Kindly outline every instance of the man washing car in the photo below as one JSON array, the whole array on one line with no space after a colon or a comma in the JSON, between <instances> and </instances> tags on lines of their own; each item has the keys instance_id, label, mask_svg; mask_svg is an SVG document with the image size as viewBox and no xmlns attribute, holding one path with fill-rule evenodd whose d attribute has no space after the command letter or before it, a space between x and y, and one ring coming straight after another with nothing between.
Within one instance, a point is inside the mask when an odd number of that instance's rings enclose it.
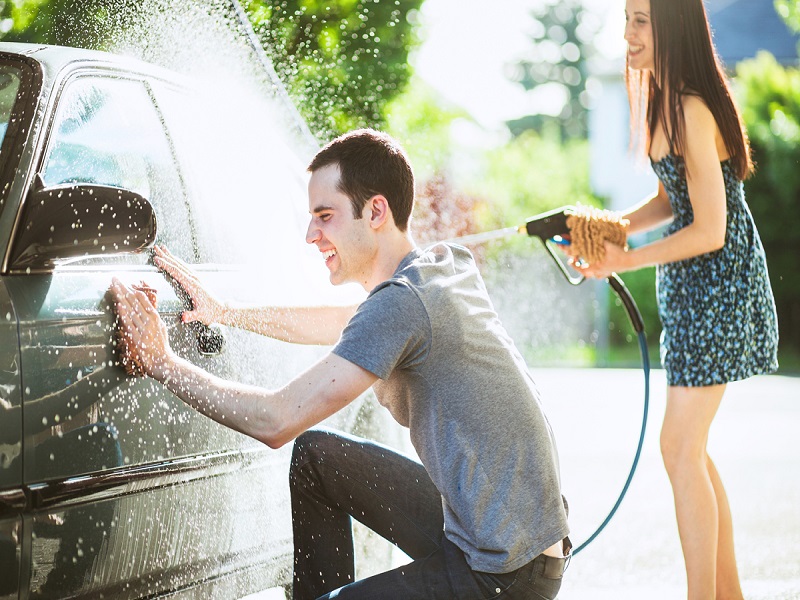
<instances>
[{"instance_id":1,"label":"man washing car","mask_svg":"<svg viewBox=\"0 0 800 600\"><path fill-rule=\"evenodd\" d=\"M310 163L308 242L320 248L334 284L357 281L370 294L358 308L231 309L208 294L188 268L161 248L155 263L176 279L192 298L194 308L183 319L239 326L290 342L334 345L331 352L279 390L267 390L221 380L173 354L164 326L145 294L114 282L112 289L131 360L194 408L225 425L276 448L295 439L290 477L295 548L294 598L376 598L405 600L415 598L556 598L569 551L568 528L560 488L555 445L535 387L520 354L498 320L471 254L460 246L439 244L424 250L415 246L408 227L414 200L413 172L403 151L393 139L369 129L344 134L323 148ZM422 464L374 443L329 431L310 429L372 387L396 420L407 427ZM397 545L414 560L410 564L355 582L351 515Z\"/></svg>"}]
</instances>

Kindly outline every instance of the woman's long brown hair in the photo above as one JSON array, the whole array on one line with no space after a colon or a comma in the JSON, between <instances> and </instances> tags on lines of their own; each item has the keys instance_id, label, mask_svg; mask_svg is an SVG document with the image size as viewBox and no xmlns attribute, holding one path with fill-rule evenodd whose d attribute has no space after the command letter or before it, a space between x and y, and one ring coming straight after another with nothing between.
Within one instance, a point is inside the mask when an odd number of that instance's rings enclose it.
<instances>
[{"instance_id":1,"label":"woman's long brown hair","mask_svg":"<svg viewBox=\"0 0 800 600\"><path fill-rule=\"evenodd\" d=\"M653 30L655 74L645 71L635 71L626 63L626 81L631 111L631 138L634 146L649 154L652 134L659 120L665 125L671 152L680 156L684 154L686 133L681 101L682 96L691 94L699 97L705 102L715 119L739 179L744 180L751 174L753 167L747 135L738 109L732 95L729 82L712 42L710 27L702 0L650 0L650 18Z\"/></svg>"}]
</instances>

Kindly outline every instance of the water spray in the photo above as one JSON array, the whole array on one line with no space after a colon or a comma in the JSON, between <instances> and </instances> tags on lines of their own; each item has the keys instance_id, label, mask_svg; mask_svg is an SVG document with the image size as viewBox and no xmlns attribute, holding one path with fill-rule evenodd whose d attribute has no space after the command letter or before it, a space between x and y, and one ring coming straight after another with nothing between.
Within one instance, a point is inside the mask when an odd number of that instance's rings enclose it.
<instances>
[{"instance_id":1,"label":"water spray","mask_svg":"<svg viewBox=\"0 0 800 600\"><path fill-rule=\"evenodd\" d=\"M524 224L447 240L464 245L473 245L521 234L539 238L564 277L573 287L581 284L585 278L581 275L571 273L559 257L555 249L557 245L572 246L573 252L591 261L602 254L602 245L605 240L623 244L625 239L624 226L613 218L613 213L584 207L567 206L530 218ZM581 544L572 551L577 554L593 541L612 519L627 492L641 456L649 407L649 361L642 317L635 302L622 281L616 274L612 274L606 279L624 305L639 340L645 384L642 426L634 459L623 488L612 508L598 528ZM239 0L230 0L230 5L248 44L282 105L290 113L292 122L299 130L300 136L311 148L318 148L319 144L295 108L264 50Z\"/></svg>"},{"instance_id":2,"label":"water spray","mask_svg":"<svg viewBox=\"0 0 800 600\"><path fill-rule=\"evenodd\" d=\"M473 245L520 234L539 238L561 272L569 283L574 286L580 285L586 278L582 275L570 272L556 251L556 246L572 246L571 253L584 258L602 258L604 251L603 242L608 241L624 245L627 224L614 213L591 208L567 206L529 218L524 224L456 238L447 241L464 245ZM617 274L613 273L606 280L622 302L638 338L644 376L644 397L642 423L636 451L628 476L616 501L603 521L589 537L573 550L573 555L578 554L596 538L613 518L628 490L639 462L643 446L649 409L649 379L650 365L642 316L631 294Z\"/></svg>"},{"instance_id":3,"label":"water spray","mask_svg":"<svg viewBox=\"0 0 800 600\"><path fill-rule=\"evenodd\" d=\"M311 148L319 148L319 142L311 131L291 100L285 87L278 76L269 58L266 54L250 21L244 9L238 0L230 0L230 5L245 38L256 59L257 63L263 70L267 78L271 82L274 93L282 106L289 114L291 124L297 129L300 136Z\"/></svg>"}]
</instances>

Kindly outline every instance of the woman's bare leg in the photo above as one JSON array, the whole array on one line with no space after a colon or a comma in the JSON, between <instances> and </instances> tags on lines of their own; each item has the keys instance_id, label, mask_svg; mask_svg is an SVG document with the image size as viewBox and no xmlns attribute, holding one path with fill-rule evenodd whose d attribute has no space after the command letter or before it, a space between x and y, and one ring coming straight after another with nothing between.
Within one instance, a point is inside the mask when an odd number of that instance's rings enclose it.
<instances>
[{"instance_id":1,"label":"woman's bare leg","mask_svg":"<svg viewBox=\"0 0 800 600\"><path fill-rule=\"evenodd\" d=\"M709 429L718 408L725 389L724 385L703 387L668 387L667 406L661 437L662 455L673 489L680 538L686 566L689 600L714 600L717 596L718 563L724 572L718 573L725 578L725 593L729 593L734 589L729 579L731 575L730 564L736 565L733 550L730 513L724 489L706 451Z\"/></svg>"},{"instance_id":2,"label":"woman's bare leg","mask_svg":"<svg viewBox=\"0 0 800 600\"><path fill-rule=\"evenodd\" d=\"M717 557L717 572L716 576L717 598L721 600L743 600L743 595L741 587L735 555L732 518L727 496L718 472L711 458L707 456L707 466L716 497L719 517L719 527Z\"/></svg>"}]
</instances>

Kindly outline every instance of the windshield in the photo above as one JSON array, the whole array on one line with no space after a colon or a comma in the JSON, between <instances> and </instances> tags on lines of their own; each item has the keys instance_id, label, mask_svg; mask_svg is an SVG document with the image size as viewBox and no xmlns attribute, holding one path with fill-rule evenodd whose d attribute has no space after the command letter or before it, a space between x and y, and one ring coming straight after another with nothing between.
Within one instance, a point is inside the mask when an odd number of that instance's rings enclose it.
<instances>
[{"instance_id":1,"label":"windshield","mask_svg":"<svg viewBox=\"0 0 800 600\"><path fill-rule=\"evenodd\" d=\"M0 145L2 145L9 123L20 86L21 78L19 70L14 67L6 65L0 65Z\"/></svg>"}]
</instances>

